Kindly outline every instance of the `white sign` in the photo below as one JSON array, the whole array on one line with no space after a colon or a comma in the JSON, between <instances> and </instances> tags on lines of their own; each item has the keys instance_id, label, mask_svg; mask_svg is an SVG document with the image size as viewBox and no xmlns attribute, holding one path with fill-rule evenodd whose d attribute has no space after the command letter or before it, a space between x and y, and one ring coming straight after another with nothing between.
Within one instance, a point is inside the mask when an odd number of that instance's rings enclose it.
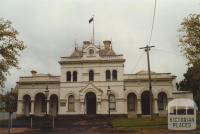
<instances>
[{"instance_id":1,"label":"white sign","mask_svg":"<svg viewBox=\"0 0 200 134\"><path fill-rule=\"evenodd\" d=\"M169 102L168 107L168 129L175 130L192 130L196 129L196 112L197 108L195 102L193 100L189 99L174 99L173 101Z\"/></svg>"}]
</instances>

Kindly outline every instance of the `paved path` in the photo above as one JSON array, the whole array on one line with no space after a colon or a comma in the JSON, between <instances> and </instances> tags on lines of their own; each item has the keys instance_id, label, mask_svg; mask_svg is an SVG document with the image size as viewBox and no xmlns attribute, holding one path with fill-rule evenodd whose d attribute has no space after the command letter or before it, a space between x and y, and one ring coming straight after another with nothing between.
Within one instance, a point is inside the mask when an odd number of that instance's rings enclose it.
<instances>
[{"instance_id":1,"label":"paved path","mask_svg":"<svg viewBox=\"0 0 200 134\"><path fill-rule=\"evenodd\" d=\"M200 134L200 130L190 131L178 131L160 130L148 130L130 131L124 132L111 129L99 130L101 129L95 128L84 128L78 127L76 128L57 128L52 130L46 131L38 129L22 128L13 128L11 131L12 134L47 134L45 133L52 134ZM0 134L7 134L8 132L9 131L5 128L0 128Z\"/></svg>"}]
</instances>

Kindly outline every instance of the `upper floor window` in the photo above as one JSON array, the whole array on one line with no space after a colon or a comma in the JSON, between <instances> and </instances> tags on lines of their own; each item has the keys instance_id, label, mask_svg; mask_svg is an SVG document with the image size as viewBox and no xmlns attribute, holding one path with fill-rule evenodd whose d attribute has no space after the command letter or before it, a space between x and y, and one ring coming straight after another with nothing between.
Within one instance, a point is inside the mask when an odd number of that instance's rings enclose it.
<instances>
[{"instance_id":1,"label":"upper floor window","mask_svg":"<svg viewBox=\"0 0 200 134\"><path fill-rule=\"evenodd\" d=\"M71 72L69 70L67 73L67 81L70 82L71 80Z\"/></svg>"},{"instance_id":2,"label":"upper floor window","mask_svg":"<svg viewBox=\"0 0 200 134\"><path fill-rule=\"evenodd\" d=\"M110 70L106 70L106 81L110 81L111 79L111 74Z\"/></svg>"},{"instance_id":3,"label":"upper floor window","mask_svg":"<svg viewBox=\"0 0 200 134\"><path fill-rule=\"evenodd\" d=\"M117 72L118 71L114 70L112 72L112 80L117 80Z\"/></svg>"},{"instance_id":4,"label":"upper floor window","mask_svg":"<svg viewBox=\"0 0 200 134\"><path fill-rule=\"evenodd\" d=\"M76 82L77 80L77 71L74 71L73 74L73 81Z\"/></svg>"},{"instance_id":5,"label":"upper floor window","mask_svg":"<svg viewBox=\"0 0 200 134\"><path fill-rule=\"evenodd\" d=\"M89 73L89 81L94 81L94 74L93 70L90 70Z\"/></svg>"}]
</instances>

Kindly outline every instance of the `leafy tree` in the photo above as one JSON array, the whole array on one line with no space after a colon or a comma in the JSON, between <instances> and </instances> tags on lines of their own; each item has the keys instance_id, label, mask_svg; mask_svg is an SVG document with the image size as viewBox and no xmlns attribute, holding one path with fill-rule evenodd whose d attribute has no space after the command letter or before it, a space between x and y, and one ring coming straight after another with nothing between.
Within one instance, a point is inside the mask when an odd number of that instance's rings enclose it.
<instances>
[{"instance_id":1,"label":"leafy tree","mask_svg":"<svg viewBox=\"0 0 200 134\"><path fill-rule=\"evenodd\" d=\"M9 73L9 69L13 67L19 69L19 61L18 59L20 55L20 52L25 49L25 45L24 45L23 41L22 41L17 38L18 32L11 24L12 24L11 21L0 18L0 87L3 88L6 80L6 77Z\"/></svg>"},{"instance_id":2,"label":"leafy tree","mask_svg":"<svg viewBox=\"0 0 200 134\"><path fill-rule=\"evenodd\" d=\"M188 60L188 69L186 73L184 75L184 80L183 80L179 83L180 89L181 90L188 90L193 92L194 99L196 102L198 107L200 108L200 14L190 14L188 17L184 18L183 22L181 23L181 27L179 30L180 34L181 32L180 41L180 46L183 52Z\"/></svg>"},{"instance_id":3,"label":"leafy tree","mask_svg":"<svg viewBox=\"0 0 200 134\"><path fill-rule=\"evenodd\" d=\"M181 90L186 91L192 91L194 99L199 109L200 107L200 64L198 63L199 64L195 64L191 67L189 67L187 71L184 75L184 80L183 80L179 83L180 87Z\"/></svg>"},{"instance_id":4,"label":"leafy tree","mask_svg":"<svg viewBox=\"0 0 200 134\"><path fill-rule=\"evenodd\" d=\"M7 92L4 96L5 106L5 110L9 112L16 112L17 110L17 104L18 94L18 90L15 88L14 90L12 87L11 91Z\"/></svg>"},{"instance_id":5,"label":"leafy tree","mask_svg":"<svg viewBox=\"0 0 200 134\"><path fill-rule=\"evenodd\" d=\"M179 30L180 34L181 32L180 39L180 46L182 50L182 51L185 55L188 60L188 64L190 65L195 63L196 62L200 63L200 14L190 14L188 17L184 18L183 22L181 24L181 28Z\"/></svg>"}]
</instances>

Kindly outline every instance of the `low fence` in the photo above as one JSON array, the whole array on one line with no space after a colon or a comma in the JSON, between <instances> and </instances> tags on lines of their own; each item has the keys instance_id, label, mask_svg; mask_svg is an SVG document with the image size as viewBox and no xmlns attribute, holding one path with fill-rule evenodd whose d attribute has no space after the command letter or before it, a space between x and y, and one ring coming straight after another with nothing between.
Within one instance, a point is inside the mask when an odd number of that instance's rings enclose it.
<instances>
[{"instance_id":1,"label":"low fence","mask_svg":"<svg viewBox=\"0 0 200 134\"><path fill-rule=\"evenodd\" d=\"M9 118L9 112L0 112L0 120L8 120ZM12 119L16 119L16 114L15 111L12 115Z\"/></svg>"}]
</instances>

